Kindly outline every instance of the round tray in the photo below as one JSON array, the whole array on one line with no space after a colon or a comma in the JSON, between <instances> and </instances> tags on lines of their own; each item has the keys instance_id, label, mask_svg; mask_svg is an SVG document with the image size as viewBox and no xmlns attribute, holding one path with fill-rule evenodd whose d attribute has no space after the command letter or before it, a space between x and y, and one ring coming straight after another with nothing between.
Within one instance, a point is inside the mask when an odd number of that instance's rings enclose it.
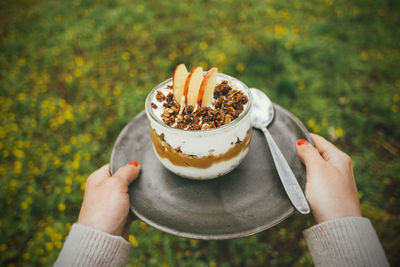
<instances>
[{"instance_id":1,"label":"round tray","mask_svg":"<svg viewBox=\"0 0 400 267\"><path fill-rule=\"evenodd\" d=\"M136 116L121 132L113 148L110 163L111 174L115 173L118 168L133 160L137 160L141 165L141 172L137 180L132 183L129 190L131 209L138 218L157 229L177 236L196 239L214 240L238 238L254 234L274 226L288 217L293 213L294 209L282 186L266 141L261 131L253 129L249 153L241 164L236 169L224 176L215 179L203 181L189 180L178 176L164 168L158 160L152 147L149 131L150 127L144 111ZM295 144L298 139L303 138L311 142L311 138L308 132L301 122L292 114L278 105L274 104L275 112L275 119L268 128L289 164L304 192L306 174L304 166L298 158L296 153Z\"/></svg>"}]
</instances>

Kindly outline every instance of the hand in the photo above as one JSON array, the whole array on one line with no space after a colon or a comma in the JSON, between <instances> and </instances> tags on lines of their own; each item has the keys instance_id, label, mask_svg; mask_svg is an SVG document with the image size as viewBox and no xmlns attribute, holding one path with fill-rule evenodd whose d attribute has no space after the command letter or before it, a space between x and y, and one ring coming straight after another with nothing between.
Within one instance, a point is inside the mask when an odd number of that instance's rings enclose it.
<instances>
[{"instance_id":1,"label":"hand","mask_svg":"<svg viewBox=\"0 0 400 267\"><path fill-rule=\"evenodd\" d=\"M352 216L361 216L359 199L353 172L352 160L348 155L341 151L332 144L319 135L311 134L315 147L304 140L299 140L296 145L297 153L302 162L306 165L306 197L310 205L313 216L318 223L337 218Z\"/></svg>"},{"instance_id":2,"label":"hand","mask_svg":"<svg viewBox=\"0 0 400 267\"><path fill-rule=\"evenodd\" d=\"M129 203L128 188L129 184L137 178L140 168L139 164L135 161L121 167L112 177L109 172L109 164L105 165L91 174L87 180L85 193L82 205L78 219L78 223L94 228L94 229L118 236L124 236L126 239L128 235L128 230L133 218L128 218L130 205Z\"/></svg>"}]
</instances>

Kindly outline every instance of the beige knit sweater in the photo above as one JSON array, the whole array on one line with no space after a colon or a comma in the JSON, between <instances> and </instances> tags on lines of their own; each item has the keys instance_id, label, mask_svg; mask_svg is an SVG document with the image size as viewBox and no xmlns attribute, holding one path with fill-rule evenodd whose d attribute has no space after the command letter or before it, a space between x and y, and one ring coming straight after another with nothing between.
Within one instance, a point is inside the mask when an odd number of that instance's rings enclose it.
<instances>
[{"instance_id":1,"label":"beige knit sweater","mask_svg":"<svg viewBox=\"0 0 400 267\"><path fill-rule=\"evenodd\" d=\"M360 217L349 217L325 222L312 227L304 231L311 255L316 266L376 266L381 267L389 265L375 231L372 225L368 219ZM110 235L79 224L74 224L54 266L125 266L128 259L130 248L130 244L122 238Z\"/></svg>"}]
</instances>

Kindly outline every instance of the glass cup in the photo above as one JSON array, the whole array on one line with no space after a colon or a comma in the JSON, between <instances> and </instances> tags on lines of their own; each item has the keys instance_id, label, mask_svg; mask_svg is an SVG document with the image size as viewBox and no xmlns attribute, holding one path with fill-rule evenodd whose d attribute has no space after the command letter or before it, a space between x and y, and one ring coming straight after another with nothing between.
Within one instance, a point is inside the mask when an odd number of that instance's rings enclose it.
<instances>
[{"instance_id":1,"label":"glass cup","mask_svg":"<svg viewBox=\"0 0 400 267\"><path fill-rule=\"evenodd\" d=\"M173 173L186 178L200 180L212 179L228 173L238 166L243 160L248 153L251 137L251 131L250 112L252 105L252 96L247 86L239 80L225 74L217 73L217 84L226 79L232 87L241 90L248 98L248 102L246 103L242 112L236 119L229 123L216 128L204 130L196 130L192 131L175 128L164 123L155 113L151 105L157 91L163 89L172 84L172 77L156 86L148 95L146 99L145 108L147 116L150 122L150 132L153 148L161 164ZM160 104L158 109L163 108Z\"/></svg>"}]
</instances>

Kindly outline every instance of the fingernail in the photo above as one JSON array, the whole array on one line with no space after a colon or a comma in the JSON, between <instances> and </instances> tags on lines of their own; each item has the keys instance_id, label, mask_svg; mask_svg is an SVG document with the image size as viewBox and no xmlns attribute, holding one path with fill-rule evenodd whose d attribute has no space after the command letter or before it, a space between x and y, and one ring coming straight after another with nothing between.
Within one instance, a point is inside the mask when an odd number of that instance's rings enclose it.
<instances>
[{"instance_id":1,"label":"fingernail","mask_svg":"<svg viewBox=\"0 0 400 267\"><path fill-rule=\"evenodd\" d=\"M306 140L302 139L299 139L301 140L298 140L297 145L300 146L305 144L309 144L308 143Z\"/></svg>"},{"instance_id":2,"label":"fingernail","mask_svg":"<svg viewBox=\"0 0 400 267\"><path fill-rule=\"evenodd\" d=\"M132 161L128 164L136 166L136 167L140 164L136 161Z\"/></svg>"}]
</instances>

